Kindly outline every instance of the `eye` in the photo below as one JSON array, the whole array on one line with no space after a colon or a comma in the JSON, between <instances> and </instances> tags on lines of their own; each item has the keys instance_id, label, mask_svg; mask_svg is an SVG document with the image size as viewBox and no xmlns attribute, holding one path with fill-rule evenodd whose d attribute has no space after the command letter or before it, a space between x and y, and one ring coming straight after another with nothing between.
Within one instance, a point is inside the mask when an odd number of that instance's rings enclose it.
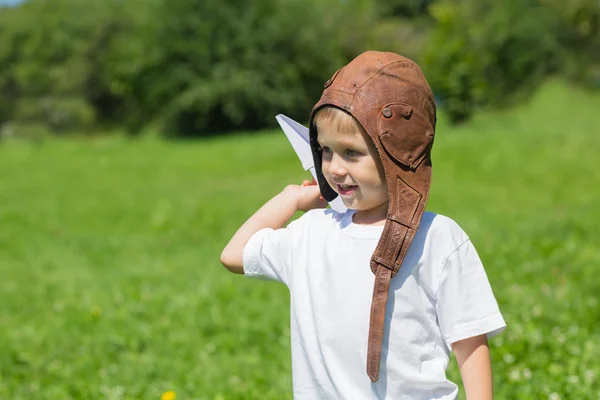
<instances>
[{"instance_id":1,"label":"eye","mask_svg":"<svg viewBox=\"0 0 600 400\"><path fill-rule=\"evenodd\" d=\"M351 149L346 149L345 154L350 157L355 157L361 155L361 153L355 150Z\"/></svg>"},{"instance_id":2,"label":"eye","mask_svg":"<svg viewBox=\"0 0 600 400\"><path fill-rule=\"evenodd\" d=\"M320 149L322 153L326 154L331 153L331 149L330 148L326 146L322 146Z\"/></svg>"}]
</instances>

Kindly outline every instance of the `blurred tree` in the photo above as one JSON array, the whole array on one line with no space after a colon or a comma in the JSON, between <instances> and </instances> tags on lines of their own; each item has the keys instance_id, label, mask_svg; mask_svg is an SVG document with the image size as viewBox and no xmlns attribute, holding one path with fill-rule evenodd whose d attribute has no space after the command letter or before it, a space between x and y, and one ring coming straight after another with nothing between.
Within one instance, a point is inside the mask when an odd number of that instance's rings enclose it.
<instances>
[{"instance_id":1,"label":"blurred tree","mask_svg":"<svg viewBox=\"0 0 600 400\"><path fill-rule=\"evenodd\" d=\"M145 121L150 113L144 109L144 95L151 82L144 78L153 61L153 56L158 50L152 47L151 37L160 23L158 10L159 0L129 0L124 2L119 0L106 3L106 18L94 25L88 45L84 55L88 68L84 86L84 97L95 109L100 122L106 125L121 125L136 133L144 125L139 121Z\"/></svg>"},{"instance_id":2,"label":"blurred tree","mask_svg":"<svg viewBox=\"0 0 600 400\"><path fill-rule=\"evenodd\" d=\"M240 0L220 1L171 0L159 6L160 22L151 40L152 59L145 70L143 100L144 108L154 114L162 113L161 118L164 130L172 134L188 135L240 128L255 128L273 124L275 114L285 112L296 118L307 118L310 105L317 99L324 81L344 62L344 52L340 45L339 15L322 1L304 0L258 0L250 2Z\"/></svg>"},{"instance_id":3,"label":"blurred tree","mask_svg":"<svg viewBox=\"0 0 600 400\"><path fill-rule=\"evenodd\" d=\"M18 93L18 89L15 77L13 72L17 57L15 46L11 46L9 38L10 26L5 22L14 18L15 13L14 9L5 8L0 11L0 126L11 118L14 112L15 107L15 103L13 99L17 97Z\"/></svg>"},{"instance_id":4,"label":"blurred tree","mask_svg":"<svg viewBox=\"0 0 600 400\"><path fill-rule=\"evenodd\" d=\"M0 15L0 68L0 90L6 95L0 103L0 120L42 123L56 131L76 130L95 124L124 124L133 132L153 124L176 136L240 128L255 128L273 124L275 114L283 112L300 119L306 118L312 104L318 98L324 81L343 63L365 49L373 22L370 13L360 13L373 7L373 0L340 0L336 7L317 0L257 0L252 2L209 0L201 2L189 0L109 0L102 2L90 0L31 0Z\"/></svg>"},{"instance_id":5,"label":"blurred tree","mask_svg":"<svg viewBox=\"0 0 600 400\"><path fill-rule=\"evenodd\" d=\"M501 2L489 0L440 0L432 5L430 11L437 22L424 54L424 65L435 91L439 94L452 121L459 122L466 120L477 107L483 105L502 107L527 95L549 74L563 74L580 83L600 85L600 4L595 0L575 0L567 3L557 0L505 0Z\"/></svg>"},{"instance_id":6,"label":"blurred tree","mask_svg":"<svg viewBox=\"0 0 600 400\"><path fill-rule=\"evenodd\" d=\"M91 125L95 120L94 109L81 97L81 89L86 71L86 64L81 56L89 38L89 29L93 18L98 15L97 2L91 1L56 0L52 2L32 0L2 15L2 25L5 32L0 40L0 58L6 69L9 82L10 100L13 104L10 111L11 119L31 123L43 123L51 129L58 132L75 127ZM72 18L77 14L81 18Z\"/></svg>"},{"instance_id":7,"label":"blurred tree","mask_svg":"<svg viewBox=\"0 0 600 400\"><path fill-rule=\"evenodd\" d=\"M429 16L428 7L436 1L434 0L379 0L378 4L381 10L382 17L391 16L403 18L413 18L421 16Z\"/></svg>"},{"instance_id":8,"label":"blurred tree","mask_svg":"<svg viewBox=\"0 0 600 400\"><path fill-rule=\"evenodd\" d=\"M18 7L5 10L0 15L0 65L0 85L5 101L0 101L0 121L10 120L17 124L41 124L56 132L75 131L98 125L115 125L123 123L131 113L140 112L135 102L130 82L136 75L145 58L144 28L157 13L150 13L155 2L151 0L109 0L102 2L90 0L29 0Z\"/></svg>"},{"instance_id":9,"label":"blurred tree","mask_svg":"<svg viewBox=\"0 0 600 400\"><path fill-rule=\"evenodd\" d=\"M424 55L424 68L436 93L441 97L443 106L453 122L461 122L467 119L476 107L483 105L504 106L518 98L526 95L549 73L557 71L560 63L558 58L559 44L553 32L557 29L556 19L547 8L542 7L533 0L507 0L502 2L471 0L442 0L430 7L437 24Z\"/></svg>"},{"instance_id":10,"label":"blurred tree","mask_svg":"<svg viewBox=\"0 0 600 400\"><path fill-rule=\"evenodd\" d=\"M303 121L321 92L323 82L342 65L366 49L393 51L417 60L423 67L433 87L454 122L464 121L480 105L503 106L530 92L547 74L561 72L578 81L600 83L599 10L597 0L576 0L566 3L556 0L436 0L337 0L328 3L321 0L203 0L104 0L31 0L0 12L0 124L8 121L45 127L59 133L98 127L124 126L133 133L150 126L172 135L193 136L235 129L250 129L274 125L274 116L281 112Z\"/></svg>"},{"instance_id":11,"label":"blurred tree","mask_svg":"<svg viewBox=\"0 0 600 400\"><path fill-rule=\"evenodd\" d=\"M558 28L555 33L560 45L560 53L564 74L575 82L600 87L600 3L596 0L575 0L567 2L555 0L540 0L540 2L556 16L558 21Z\"/></svg>"},{"instance_id":12,"label":"blurred tree","mask_svg":"<svg viewBox=\"0 0 600 400\"><path fill-rule=\"evenodd\" d=\"M87 72L87 67L83 54L89 40L94 21L98 18L102 18L102 9L97 2L89 0L56 0L51 2L40 0L30 0L19 7L3 12L0 18L3 33L0 37L0 62L2 66L3 92L7 93L11 104L10 108L4 108L3 118L30 123L41 123L58 132L78 127L89 126L95 122L95 111L82 97L82 88Z\"/></svg>"}]
</instances>

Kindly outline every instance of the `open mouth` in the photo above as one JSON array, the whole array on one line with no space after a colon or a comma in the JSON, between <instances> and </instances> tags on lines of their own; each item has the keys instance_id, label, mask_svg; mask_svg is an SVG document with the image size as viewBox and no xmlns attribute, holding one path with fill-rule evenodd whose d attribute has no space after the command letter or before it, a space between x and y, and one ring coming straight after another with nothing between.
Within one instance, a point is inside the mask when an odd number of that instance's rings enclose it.
<instances>
[{"instance_id":1,"label":"open mouth","mask_svg":"<svg viewBox=\"0 0 600 400\"><path fill-rule=\"evenodd\" d=\"M337 192L341 195L347 195L355 191L357 187L356 185L341 185L337 184L336 186L337 188Z\"/></svg>"}]
</instances>

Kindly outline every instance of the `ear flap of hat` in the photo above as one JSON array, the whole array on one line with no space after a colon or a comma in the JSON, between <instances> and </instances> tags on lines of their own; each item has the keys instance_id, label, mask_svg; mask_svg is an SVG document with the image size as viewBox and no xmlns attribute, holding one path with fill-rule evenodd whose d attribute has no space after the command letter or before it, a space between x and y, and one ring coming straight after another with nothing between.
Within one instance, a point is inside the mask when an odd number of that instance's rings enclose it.
<instances>
[{"instance_id":1,"label":"ear flap of hat","mask_svg":"<svg viewBox=\"0 0 600 400\"><path fill-rule=\"evenodd\" d=\"M387 105L382 109L378 124L378 130L381 143L386 152L397 162L406 167L414 170L422 161L432 143L434 136L434 130L430 123L419 112L409 105L404 103L393 103Z\"/></svg>"},{"instance_id":2,"label":"ear flap of hat","mask_svg":"<svg viewBox=\"0 0 600 400\"><path fill-rule=\"evenodd\" d=\"M314 126L313 118L316 113L316 109L312 114L309 126L309 133L310 143L317 179L321 194L326 201L330 202L335 199L338 195L328 184L322 172L322 149L318 143L316 126Z\"/></svg>"}]
</instances>

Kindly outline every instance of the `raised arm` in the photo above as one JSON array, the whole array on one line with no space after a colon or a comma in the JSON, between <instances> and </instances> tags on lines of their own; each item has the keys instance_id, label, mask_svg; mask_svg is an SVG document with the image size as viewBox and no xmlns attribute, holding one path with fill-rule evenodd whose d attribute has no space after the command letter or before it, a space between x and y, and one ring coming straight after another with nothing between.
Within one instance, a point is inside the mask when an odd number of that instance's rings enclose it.
<instances>
[{"instance_id":1,"label":"raised arm","mask_svg":"<svg viewBox=\"0 0 600 400\"><path fill-rule=\"evenodd\" d=\"M489 348L486 335L480 335L456 342L452 344L453 350L455 354L462 378L467 400L492 400L493 396L492 373Z\"/></svg>"},{"instance_id":2,"label":"raised arm","mask_svg":"<svg viewBox=\"0 0 600 400\"><path fill-rule=\"evenodd\" d=\"M320 196L319 188L315 183L311 184L305 180L302 186L296 185L290 185L266 203L240 227L223 250L220 259L221 263L230 271L234 273L243 274L243 251L245 246L254 233L264 228L270 228L277 229L282 228L297 211L307 211L314 208L324 208L327 204Z\"/></svg>"}]
</instances>

